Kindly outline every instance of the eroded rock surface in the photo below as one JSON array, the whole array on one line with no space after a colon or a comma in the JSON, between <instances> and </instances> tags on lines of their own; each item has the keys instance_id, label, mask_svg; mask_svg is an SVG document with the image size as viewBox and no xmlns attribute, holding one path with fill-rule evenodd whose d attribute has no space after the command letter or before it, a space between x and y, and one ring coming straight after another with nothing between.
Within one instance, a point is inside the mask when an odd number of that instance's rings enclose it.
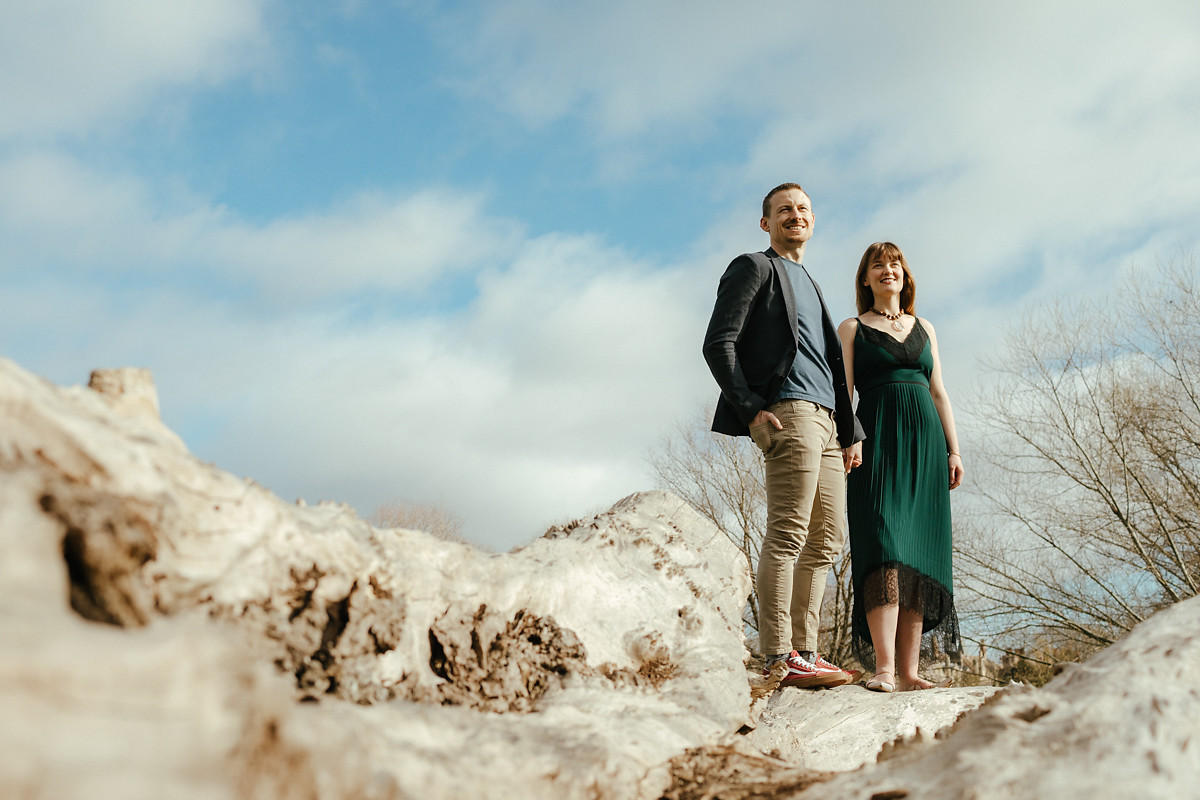
<instances>
[{"instance_id":1,"label":"eroded rock surface","mask_svg":"<svg viewBox=\"0 0 1200 800\"><path fill-rule=\"evenodd\" d=\"M685 751L735 738L749 710L739 613L750 583L734 546L678 499L665 493L636 494L596 517L553 532L510 554L493 556L414 531L374 529L342 505L287 505L262 488L195 460L150 414L156 405L140 373L115 377L134 383L137 391L60 389L0 360L0 535L6 557L0 564L0 700L8 710L0 724L0 796L180 797L457 797L488 789L488 797L657 797L670 782L669 759Z\"/></svg>"},{"instance_id":2,"label":"eroded rock surface","mask_svg":"<svg viewBox=\"0 0 1200 800\"><path fill-rule=\"evenodd\" d=\"M874 762L881 750L891 742L916 736L932 736L952 726L963 715L982 705L998 690L994 687L960 687L888 694L871 692L858 685L848 685L818 692L790 689L774 692L753 707L759 725L746 738L761 752L775 754L796 766L819 772L846 772Z\"/></svg>"},{"instance_id":3,"label":"eroded rock surface","mask_svg":"<svg viewBox=\"0 0 1200 800\"><path fill-rule=\"evenodd\" d=\"M157 404L146 374L118 371L97 380L97 389L58 388L0 359L0 798L486 798L622 800L782 797L860 798L1189 797L1200 769L1200 600L1190 600L1153 617L1115 647L1058 677L1044 689L939 690L884 697L853 686L818 692L767 687L752 698L743 659L740 612L750 585L743 558L721 534L671 494L635 494L601 515L553 530L514 553L495 556L413 531L374 529L342 505L287 505L260 487L196 460L153 415Z\"/></svg>"},{"instance_id":4,"label":"eroded rock surface","mask_svg":"<svg viewBox=\"0 0 1200 800\"><path fill-rule=\"evenodd\" d=\"M937 800L956 798L1087 798L1131 797L1163 799L1200 797L1200 683L1200 598L1189 599L1156 614L1126 637L1082 664L1072 665L1041 689L1012 685L935 738L924 732L885 747L877 763L857 772L839 775L818 789L782 795L789 797L907 797Z\"/></svg>"}]
</instances>

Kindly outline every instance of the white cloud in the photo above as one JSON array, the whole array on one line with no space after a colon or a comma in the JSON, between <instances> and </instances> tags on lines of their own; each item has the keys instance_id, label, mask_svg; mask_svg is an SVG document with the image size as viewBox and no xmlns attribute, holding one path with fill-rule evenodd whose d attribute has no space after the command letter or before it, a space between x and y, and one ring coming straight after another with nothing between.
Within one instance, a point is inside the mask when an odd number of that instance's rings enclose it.
<instances>
[{"instance_id":1,"label":"white cloud","mask_svg":"<svg viewBox=\"0 0 1200 800\"><path fill-rule=\"evenodd\" d=\"M892 237L914 258L925 312L935 319L952 390L965 385L977 354L991 347L1019 297L1105 288L1133 257L1145 260L1197 242L1200 182L1193 142L1199 124L1198 5L1151 2L1114 19L1090 4L882 4L835 9L760 3L614 3L593 6L510 0L478 8L478 19L454 18L474 90L533 125L576 116L601 135L573 143L588 157L619 152L637 165L681 134L702 142L709 118L753 115L757 133L699 158L730 213L710 225L687 207L663 209L664 224L695 232L696 243L674 264L648 264L582 229L527 239L523 222L495 211L503 196L436 188L365 190L343 203L305 197L306 210L258 221L206 198L76 160L55 149L53 139L147 112L164 89L222 81L247 69L268 39L260 6L223 1L155 6L106 0L92 4L3 4L7 23L0 32L0 138L46 139L5 149L0 171L0 338L56 380L84 381L90 367L132 364L156 369L166 418L205 456L289 496L350 501L365 511L394 498L441 502L463 514L473 535L503 548L649 484L642 457L664 429L716 396L699 348L719 274L732 255L766 243L756 226L762 191L781 180L798 178L812 190L818 215L811 264L837 318L851 314L851 274L866 243ZM420 314L354 316L360 295L396 297ZM452 313L420 306L423 292L449 277L462 292ZM358 67L354 51L327 50L320 56Z\"/></svg>"},{"instance_id":2,"label":"white cloud","mask_svg":"<svg viewBox=\"0 0 1200 800\"><path fill-rule=\"evenodd\" d=\"M502 0L455 18L446 38L466 64L476 70L465 82L470 92L498 103L535 126L581 111L607 133L621 135L644 133L649 126L694 124L717 103L735 103L743 89L761 75L764 52L787 35L755 12L761 9L712 0L649 3L621 0L600 4L545 3L534 0Z\"/></svg>"},{"instance_id":3,"label":"white cloud","mask_svg":"<svg viewBox=\"0 0 1200 800\"><path fill-rule=\"evenodd\" d=\"M58 381L81 382L93 367L133 365L155 369L166 419L207 459L253 478L286 496L351 502L365 513L394 498L443 503L464 515L472 536L502 549L537 535L545 526L650 486L644 462L647 447L701 395L713 393L698 350L716 271L699 281L688 267L642 264L591 236L558 235L523 241L505 222L481 214L479 199L448 194L367 201L325 215L253 227L206 207L175 215L151 213L150 191L131 178L102 175L57 158L10 166L9 176L35 175L29 182L0 180L0 186L41 185L47 197L18 215L19 198L0 191L2 225L23 235L19 248L33 263L4 255L0 339L24 342L20 349ZM358 320L349 301L354 290L374 286L414 289L438 271L478 266L477 296L455 314ZM195 284L231 282L239 269L269 292L300 284L308 301L266 313L227 291L195 291ZM507 231L485 259L465 245L464 231ZM77 259L76 271L54 262Z\"/></svg>"},{"instance_id":4,"label":"white cloud","mask_svg":"<svg viewBox=\"0 0 1200 800\"><path fill-rule=\"evenodd\" d=\"M258 225L238 218L233 212L195 197L163 198L136 176L103 173L59 154L44 152L0 162L0 255L9 270L33 263L97 278L164 280L174 270L187 270L194 281L229 291L247 286L262 298L284 304L342 297L366 291L417 292L450 275L469 273L484 256L470 241L486 241L490 258L505 258L520 237L516 222L488 215L485 195L431 189L400 198L367 191L339 207L295 217L280 217Z\"/></svg>"},{"instance_id":5,"label":"white cloud","mask_svg":"<svg viewBox=\"0 0 1200 800\"><path fill-rule=\"evenodd\" d=\"M698 350L704 322L687 303L678 270L648 275L613 252L598 252L593 241L554 237L554 241L531 241L511 269L491 274L477 302L453 319L393 322L355 333L317 321L292 328L290 337L273 337L266 373L248 384L259 400L226 429L218 448L227 453L240 447L247 472L281 490L355 502L366 513L385 500L403 498L444 503L463 515L474 538L504 548L536 536L545 526L650 486L644 460L647 445L709 385Z\"/></svg>"},{"instance_id":6,"label":"white cloud","mask_svg":"<svg viewBox=\"0 0 1200 800\"><path fill-rule=\"evenodd\" d=\"M505 258L515 244L520 229L515 222L488 215L484 195L430 190L406 198L386 197L373 193L361 195L345 207L297 218L276 219L261 227L239 223L193 233L191 245L199 247L208 242L215 257L230 269L257 279L277 293L309 298L351 293L368 289L416 291L449 274L470 272L486 255L480 248L485 241L487 258Z\"/></svg>"},{"instance_id":7,"label":"white cloud","mask_svg":"<svg viewBox=\"0 0 1200 800\"><path fill-rule=\"evenodd\" d=\"M748 199L781 180L799 179L812 190L818 210L818 236L810 250L832 273L832 294L849 314L849 292L837 289L837 269L852 270L866 243L890 237L920 256L926 287L942 287L939 308L949 308L962 297L984 309L1115 276L1152 229L1157 240L1190 246L1198 240L1193 221L1200 212L1200 179L1192 142L1200 123L1200 5L1172 0L1145 3L1120 16L1095 3L873 4L837 7L671 3L576 6L515 0L493 4L477 18L455 18L464 63L477 66L473 88L532 125L579 114L622 144L600 148L631 164L648 163L672 136L685 136L712 117L761 119L757 138L729 144L747 155L728 167L708 166L727 195ZM709 243L735 242L755 212L741 201L704 236ZM1005 274L1020 278L1004 286Z\"/></svg>"},{"instance_id":8,"label":"white cloud","mask_svg":"<svg viewBox=\"0 0 1200 800\"><path fill-rule=\"evenodd\" d=\"M820 131L822 118L882 121L915 105L927 105L931 97L954 98L946 112L992 126L991 135L1013 133L1006 123L1008 112L1019 107L1059 116L1090 107L1090 94L1080 98L1071 91L1082 84L1121 93L1103 105L1112 109L1155 106L1183 83L1194 98L1199 13L1195 4L1177 0L1141 3L1135 13L1114 15L1110 8L1085 0L1048 5L1031 0L1001 4L881 3L818 7L797 4L666 1L649 4L626 0L600 5L558 4L526 0L501 0L480 13L453 18L460 58L476 70L473 87L535 125L580 110L606 131L623 134L643 133L652 124L672 131L713 115L750 115L766 121L800 115ZM793 145L804 149L814 134L806 123L793 129Z\"/></svg>"},{"instance_id":9,"label":"white cloud","mask_svg":"<svg viewBox=\"0 0 1200 800\"><path fill-rule=\"evenodd\" d=\"M263 15L266 0L177 0L167 3L132 0L37 0L3 0L0 4L0 106L0 139L39 134L80 134L94 125L147 109L161 88L197 83L216 83L237 73L261 56L266 42Z\"/></svg>"},{"instance_id":10,"label":"white cloud","mask_svg":"<svg viewBox=\"0 0 1200 800\"><path fill-rule=\"evenodd\" d=\"M1064 288L1085 274L1108 279L1115 275L1147 229L1169 226L1176 241L1196 242L1193 221L1200 210L1200 182L1182 176L1197 170L1191 142L1200 123L1200 48L1200 15L1193 4L1151 3L1117 19L1094 4L977 6L909 5L893 7L865 27L824 40L811 62L827 64L827 78L812 99L783 107L765 126L744 170L766 185L782 174L812 185L818 217L819 248L852 267L868 242L890 238L920 256L928 286L940 286L979 305L1011 304L1016 297ZM997 283L1032 266L1038 269L1004 288Z\"/></svg>"}]
</instances>

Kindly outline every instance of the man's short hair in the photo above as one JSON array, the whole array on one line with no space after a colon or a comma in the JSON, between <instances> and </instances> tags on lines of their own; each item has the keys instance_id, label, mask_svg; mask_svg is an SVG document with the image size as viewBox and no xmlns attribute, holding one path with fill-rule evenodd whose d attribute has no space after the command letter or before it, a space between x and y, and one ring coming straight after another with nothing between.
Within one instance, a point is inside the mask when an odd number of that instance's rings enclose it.
<instances>
[{"instance_id":1,"label":"man's short hair","mask_svg":"<svg viewBox=\"0 0 1200 800\"><path fill-rule=\"evenodd\" d=\"M762 217L767 219L770 215L770 201L773 195L781 191L792 189L796 189L808 195L800 184L792 182L786 182L770 190L764 198L762 206Z\"/></svg>"}]
</instances>

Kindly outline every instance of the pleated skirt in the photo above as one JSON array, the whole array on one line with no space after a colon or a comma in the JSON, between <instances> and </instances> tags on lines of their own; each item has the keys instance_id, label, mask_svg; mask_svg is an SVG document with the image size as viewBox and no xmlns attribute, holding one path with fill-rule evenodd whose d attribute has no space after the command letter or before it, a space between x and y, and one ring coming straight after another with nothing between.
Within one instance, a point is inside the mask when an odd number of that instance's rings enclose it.
<instances>
[{"instance_id":1,"label":"pleated skirt","mask_svg":"<svg viewBox=\"0 0 1200 800\"><path fill-rule=\"evenodd\" d=\"M867 435L863 445L863 464L848 475L847 502L854 596L853 624L855 645L861 663L874 667L866 611L895 602L923 613L923 649L928 657L959 654L958 629L953 599L951 516L947 451L944 433L928 387L921 382L886 383L861 394L857 413Z\"/></svg>"}]
</instances>

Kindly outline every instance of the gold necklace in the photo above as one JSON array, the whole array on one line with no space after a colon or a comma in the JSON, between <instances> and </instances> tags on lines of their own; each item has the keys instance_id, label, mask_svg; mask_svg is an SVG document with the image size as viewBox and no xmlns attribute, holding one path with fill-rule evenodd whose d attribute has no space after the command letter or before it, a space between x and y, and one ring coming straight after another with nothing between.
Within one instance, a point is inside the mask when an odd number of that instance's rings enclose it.
<instances>
[{"instance_id":1,"label":"gold necklace","mask_svg":"<svg viewBox=\"0 0 1200 800\"><path fill-rule=\"evenodd\" d=\"M903 331L903 325L898 321L904 316L904 312L899 312L894 315L877 309L872 307L873 312L889 320L893 329L897 331Z\"/></svg>"}]
</instances>

